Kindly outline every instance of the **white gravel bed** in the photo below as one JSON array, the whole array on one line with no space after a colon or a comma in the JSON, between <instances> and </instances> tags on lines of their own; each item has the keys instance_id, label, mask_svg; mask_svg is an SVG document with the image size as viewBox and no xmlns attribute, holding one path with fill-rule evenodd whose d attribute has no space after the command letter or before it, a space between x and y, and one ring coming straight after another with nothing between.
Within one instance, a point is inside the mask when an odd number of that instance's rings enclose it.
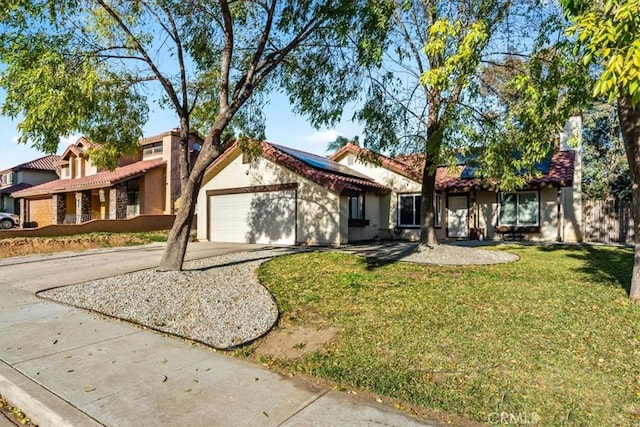
<instances>
[{"instance_id":1,"label":"white gravel bed","mask_svg":"<svg viewBox=\"0 0 640 427\"><path fill-rule=\"evenodd\" d=\"M186 262L182 272L161 272L153 270L146 270L50 290L40 293L43 297L130 321L207 344L219 349L227 349L253 340L261 336L271 328L278 318L278 308L272 296L258 281L255 271L261 263L272 257L290 252L285 249L271 249L232 254Z\"/></svg>"},{"instance_id":2,"label":"white gravel bed","mask_svg":"<svg viewBox=\"0 0 640 427\"><path fill-rule=\"evenodd\" d=\"M520 260L517 255L505 251L480 249L474 247L445 243L432 248L409 242L395 242L372 245L355 245L342 250L358 255L389 260L442 265L481 265L506 263Z\"/></svg>"}]
</instances>

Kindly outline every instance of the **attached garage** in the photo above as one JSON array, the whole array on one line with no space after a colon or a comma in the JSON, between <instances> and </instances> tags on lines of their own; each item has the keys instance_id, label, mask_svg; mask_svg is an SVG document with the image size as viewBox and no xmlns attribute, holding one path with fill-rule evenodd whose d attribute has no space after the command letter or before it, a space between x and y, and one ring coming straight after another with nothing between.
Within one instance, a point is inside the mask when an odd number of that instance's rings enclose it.
<instances>
[{"instance_id":1,"label":"attached garage","mask_svg":"<svg viewBox=\"0 0 640 427\"><path fill-rule=\"evenodd\" d=\"M261 186L207 191L207 225L209 241L219 242L250 243L292 245L296 244L296 221L297 195L296 184L281 184L283 185Z\"/></svg>"}]
</instances>

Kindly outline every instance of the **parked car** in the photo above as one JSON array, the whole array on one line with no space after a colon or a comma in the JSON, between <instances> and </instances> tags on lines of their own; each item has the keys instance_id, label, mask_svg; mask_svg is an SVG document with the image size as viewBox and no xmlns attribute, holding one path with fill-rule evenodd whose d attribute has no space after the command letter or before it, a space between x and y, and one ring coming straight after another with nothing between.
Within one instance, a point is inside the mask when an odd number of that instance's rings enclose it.
<instances>
[{"instance_id":1,"label":"parked car","mask_svg":"<svg viewBox=\"0 0 640 427\"><path fill-rule=\"evenodd\" d=\"M9 229L18 226L20 222L19 217L18 215L10 213L0 212L0 228L3 229Z\"/></svg>"}]
</instances>

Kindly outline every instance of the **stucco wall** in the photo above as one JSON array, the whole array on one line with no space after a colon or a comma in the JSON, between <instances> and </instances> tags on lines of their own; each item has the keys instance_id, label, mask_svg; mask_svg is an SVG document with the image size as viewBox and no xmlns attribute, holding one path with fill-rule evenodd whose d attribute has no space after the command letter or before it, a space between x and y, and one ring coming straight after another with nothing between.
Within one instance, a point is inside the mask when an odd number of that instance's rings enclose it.
<instances>
[{"instance_id":1,"label":"stucco wall","mask_svg":"<svg viewBox=\"0 0 640 427\"><path fill-rule=\"evenodd\" d=\"M381 197L373 193L365 193L364 208L365 219L369 221L369 224L364 226L347 226L348 242L353 242L373 240L376 237L380 237L380 225L381 223L380 206L383 205L382 199L387 202L386 205L388 208L388 197L384 196ZM342 214L346 216L348 225L349 206L348 204L349 198L345 196L342 196L343 202L347 204L343 209L347 210ZM384 219L388 222L388 217Z\"/></svg>"},{"instance_id":2,"label":"stucco wall","mask_svg":"<svg viewBox=\"0 0 640 427\"><path fill-rule=\"evenodd\" d=\"M243 157L239 149L224 167L213 176L207 176L198 195L198 239L206 240L207 220L207 190L231 189L246 188L256 186L298 183L296 214L297 224L296 232L298 244L327 244L336 245L346 242L347 236L341 228L341 219L340 196L264 158L260 158L250 163L243 163Z\"/></svg>"},{"instance_id":3,"label":"stucco wall","mask_svg":"<svg viewBox=\"0 0 640 427\"><path fill-rule=\"evenodd\" d=\"M397 238L407 240L418 240L420 231L418 229L403 229L400 235L396 235L393 231L397 224L398 194L405 193L420 193L421 189L421 184L380 166L371 164L358 159L354 154L349 153L338 161L344 165L363 174L392 189L391 194L379 198L379 205L378 214L380 219L378 232L373 236L378 235L384 239L390 239Z\"/></svg>"},{"instance_id":4,"label":"stucco wall","mask_svg":"<svg viewBox=\"0 0 640 427\"><path fill-rule=\"evenodd\" d=\"M53 171L27 170L22 170L18 172L17 181L19 183L28 183L33 185L37 185L54 180L58 179L58 175Z\"/></svg>"}]
</instances>

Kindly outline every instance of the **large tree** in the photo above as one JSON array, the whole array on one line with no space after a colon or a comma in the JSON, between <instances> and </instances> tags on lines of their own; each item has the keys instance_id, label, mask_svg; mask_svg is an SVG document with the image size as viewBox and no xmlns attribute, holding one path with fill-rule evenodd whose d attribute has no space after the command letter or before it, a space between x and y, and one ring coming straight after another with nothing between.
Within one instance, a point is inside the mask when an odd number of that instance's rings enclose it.
<instances>
[{"instance_id":1,"label":"large tree","mask_svg":"<svg viewBox=\"0 0 640 427\"><path fill-rule=\"evenodd\" d=\"M523 170L533 173L534 164L548 154L570 112L568 97L557 91L551 82L567 71L563 50L550 48L558 42L549 38L553 35L563 36L557 30L563 14L555 5L526 0L390 0L386 21L386 47L377 66L368 68L368 88L363 108L355 115L364 125L364 145L377 151L395 154L420 154L420 165L423 178L421 194L421 228L420 241L430 246L436 245L434 202L436 168L454 154L468 153L470 148L482 147L480 158L474 155L481 165L480 174L496 179L506 189L512 189L528 177ZM523 155L517 160L512 157L516 151Z\"/></svg>"},{"instance_id":2,"label":"large tree","mask_svg":"<svg viewBox=\"0 0 640 427\"><path fill-rule=\"evenodd\" d=\"M285 90L298 111L307 114L314 125L329 124L339 119L343 104L356 93L358 82L344 77L351 74L356 55L344 50L348 39L358 38L355 31L366 19L367 0L70 0L12 0L0 7L0 61L6 65L0 84L8 92L2 113L20 118L21 140L49 152L55 151L61 136L77 132L100 144L98 150L91 153L93 162L113 167L119 154L134 150L148 116L149 102L156 102L175 113L180 132L180 163L181 203L160 266L161 270L178 270L182 268L198 192L206 169L222 152L229 135L249 139L262 137L264 125L260 108L270 90ZM196 129L205 137L197 160L190 165L189 136Z\"/></svg>"},{"instance_id":3,"label":"large tree","mask_svg":"<svg viewBox=\"0 0 640 427\"><path fill-rule=\"evenodd\" d=\"M616 101L619 121L632 182L632 213L634 221L635 243L635 254L630 293L632 299L640 299L640 0L609 0L605 2L600 0L562 0L563 5L574 22L569 31L577 36L578 41L583 50L584 63L593 63L599 67L598 73L599 77L594 87L594 96L606 96Z\"/></svg>"}]
</instances>

